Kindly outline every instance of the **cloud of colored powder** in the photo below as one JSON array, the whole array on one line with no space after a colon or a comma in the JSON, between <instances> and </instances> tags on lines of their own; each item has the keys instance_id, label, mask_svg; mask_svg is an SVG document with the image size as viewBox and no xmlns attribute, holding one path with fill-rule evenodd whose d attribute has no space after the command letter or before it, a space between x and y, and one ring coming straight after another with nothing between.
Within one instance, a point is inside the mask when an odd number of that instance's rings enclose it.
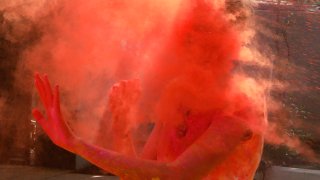
<instances>
[{"instance_id":1,"label":"cloud of colored powder","mask_svg":"<svg viewBox=\"0 0 320 180\"><path fill-rule=\"evenodd\" d=\"M273 62L255 48L262 42L254 43L255 29L250 25L231 25L225 22L237 19L241 13L235 15L219 9L226 9L224 1L211 1L215 9L193 9L198 1L185 1L181 0L169 1L155 0L151 2L146 0L134 1L125 0L113 1L58 0L52 1L40 0L18 1L8 1L1 1L0 7L5 7L7 12L6 18L12 21L23 17L36 28L40 36L36 43L26 48L22 59L17 66L16 85L29 93L35 93L31 83L34 71L47 74L53 83L60 85L62 96L63 110L67 120L78 135L95 142L110 125L108 107L110 89L112 85L123 80L139 80L131 87L139 94L139 99L132 107L129 114L128 128L138 128L136 122L153 122L158 120L174 122L179 121L181 111L203 112L212 109L226 107L238 92L242 92L252 101L259 112L266 115L271 106L266 104L266 97L271 87L284 88L283 83L263 77L257 76L258 72L251 74L244 68L238 68L233 64L242 64L238 67L259 67L266 70L268 74ZM28 23L22 27L18 27L6 35L12 41L19 41L25 32L23 27L31 27ZM265 119L253 125L257 131L264 131ZM272 136L266 136L273 139L282 138L281 134L274 137L276 133L272 131ZM299 143L288 143L290 147L294 149L300 145ZM215 11L209 16L201 12L210 10ZM269 99L267 103L277 104L276 100ZM281 141L269 141L277 144ZM37 98L33 98L33 102L37 102Z\"/></svg>"}]
</instances>

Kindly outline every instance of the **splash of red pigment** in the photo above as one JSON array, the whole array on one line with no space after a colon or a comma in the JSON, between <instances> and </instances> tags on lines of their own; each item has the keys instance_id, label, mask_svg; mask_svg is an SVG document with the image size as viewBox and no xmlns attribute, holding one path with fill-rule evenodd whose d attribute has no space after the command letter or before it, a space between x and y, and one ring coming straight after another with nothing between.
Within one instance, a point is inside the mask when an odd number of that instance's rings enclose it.
<instances>
[{"instance_id":1,"label":"splash of red pigment","mask_svg":"<svg viewBox=\"0 0 320 180\"><path fill-rule=\"evenodd\" d=\"M103 129L99 134L100 139L97 143L118 152L134 157L144 158L166 163L175 162L205 134L212 125L217 125L216 130L221 134L229 134L222 139L208 140L204 148L205 153L213 148L215 152L220 152L222 156L217 156L220 162L214 165L208 162L198 168L207 169L201 174L201 178L216 179L231 179L237 177L241 179L252 179L260 159L262 144L261 130L250 129L253 134L248 136L249 140L239 143L229 150L224 144L233 143L241 136L234 126L229 123L229 116L235 124L241 123L250 128L255 126L261 122L260 115L242 93L232 91L232 70L234 61L238 56L240 45L238 34L225 18L223 11L215 9L211 2L197 1L181 1L173 18L167 18L165 23L153 24L151 30L139 23L139 18L145 19L141 13L132 17L128 16L131 11L145 8L149 14L147 20L158 22L158 16L148 11L153 4L142 1L136 5L123 1L111 4L106 4L106 13L114 13L115 17L105 30L111 33L104 40L112 42L105 53L98 54L105 57L106 61L101 64L111 65L105 69L113 72L108 75L111 80L124 80L113 85L108 94L108 105L103 119L101 123ZM53 139L55 143L69 150L84 156L101 167L123 177L124 175L117 170L123 166L115 164L113 168L94 160L95 155L72 148L66 142ZM155 126L141 152L134 132L147 122L153 122ZM80 58L86 51L77 50L65 50L58 56L68 56L69 51L76 54ZM137 163L130 171L138 173L140 168L144 168L143 163ZM84 65L88 62L74 61L70 60L68 66ZM88 28L79 28L84 31L76 39L86 37L85 32L92 32L89 26ZM41 116L35 111L35 116L41 124ZM116 45L126 38L125 46ZM109 136L108 141L102 142L101 137ZM197 156L204 151L195 151L192 156ZM44 127L49 136L53 131ZM119 32L114 30L117 25L121 27ZM131 28L127 31L133 35L121 33L126 32L125 28ZM148 172L144 177L149 177ZM164 25L162 31L160 25ZM40 94L42 89L38 87ZM67 77L71 79L76 77ZM82 16L78 18L86 18ZM135 23L131 23L133 19Z\"/></svg>"}]
</instances>

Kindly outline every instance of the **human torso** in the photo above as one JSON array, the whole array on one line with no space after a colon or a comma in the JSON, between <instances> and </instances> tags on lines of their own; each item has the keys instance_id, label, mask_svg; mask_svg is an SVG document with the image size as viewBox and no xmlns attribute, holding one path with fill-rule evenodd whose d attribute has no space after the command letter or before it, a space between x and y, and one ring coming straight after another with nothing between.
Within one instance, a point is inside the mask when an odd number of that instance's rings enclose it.
<instances>
[{"instance_id":1,"label":"human torso","mask_svg":"<svg viewBox=\"0 0 320 180\"><path fill-rule=\"evenodd\" d=\"M157 150L157 160L164 162L169 162L173 161L180 155L200 137L208 128L213 121L223 118L219 113L209 113L211 114L192 116L181 123L172 127L165 127L161 134L160 139ZM262 136L258 134L254 134L251 139L238 145L231 155L226 158L220 165L213 167L211 172L203 179L215 179L219 180L226 179L253 179L253 176L260 160L263 143Z\"/></svg>"}]
</instances>

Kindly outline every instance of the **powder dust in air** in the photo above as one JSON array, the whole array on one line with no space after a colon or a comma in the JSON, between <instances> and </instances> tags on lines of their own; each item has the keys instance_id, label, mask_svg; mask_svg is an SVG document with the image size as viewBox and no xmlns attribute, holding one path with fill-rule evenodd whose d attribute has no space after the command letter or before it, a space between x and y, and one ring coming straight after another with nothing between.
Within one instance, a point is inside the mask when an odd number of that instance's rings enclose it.
<instances>
[{"instance_id":1,"label":"powder dust in air","mask_svg":"<svg viewBox=\"0 0 320 180\"><path fill-rule=\"evenodd\" d=\"M65 113L72 117L76 116L77 122L69 122L77 126L83 127L83 135L87 134L93 139L102 116L108 116L108 104L111 100L108 96L113 85L124 80L131 81L132 91L137 97L130 111L130 126L135 126L134 121L154 121L161 119L174 123L181 119L175 110L187 108L195 112L202 112L214 109L233 109L227 107L237 93L235 89L242 86L242 80L233 74L234 62L238 60L243 33L234 27L229 21L231 15L226 13L224 9L224 1L207 1L213 6L194 9L197 3L204 3L200 1L155 1L151 3L143 0L135 2L125 1L68 1L60 0L42 5L50 7L48 13L41 12L38 19L39 25L42 29L42 36L39 42L26 51L25 59L20 65L34 71L45 72L53 82L59 84L61 88L63 106L67 109Z\"/></svg>"},{"instance_id":2,"label":"powder dust in air","mask_svg":"<svg viewBox=\"0 0 320 180\"><path fill-rule=\"evenodd\" d=\"M104 136L104 132L109 130L113 121L123 121L114 136L119 136L139 130L139 133L134 133L140 140L150 132L147 126L158 121L179 125L183 119L183 114L189 113L196 114L218 111L225 115L229 115L247 107L254 107L250 99L252 94L245 95L238 87L242 86L240 78L236 79L233 73L234 65L239 58L240 46L243 39L242 34L236 26L231 24L231 14L227 14L224 5L225 1L164 1L156 0L151 2L144 0L131 2L126 0L116 1L65 1L61 0L46 4L51 10L39 18L39 25L42 29L42 37L36 45L28 49L25 54L26 59L22 64L32 70L47 73L54 83L58 83L61 88L63 108L72 129L81 136L103 146L107 146L108 142L101 142ZM264 127L263 118L254 122L250 122L260 133ZM208 3L212 6L198 6L197 3ZM260 111L260 107L250 111ZM141 124L145 124L146 128L141 128ZM123 146L120 142L119 149Z\"/></svg>"},{"instance_id":3,"label":"powder dust in air","mask_svg":"<svg viewBox=\"0 0 320 180\"><path fill-rule=\"evenodd\" d=\"M70 127L80 136L106 148L111 141L116 150L128 154L132 154L132 148L128 146L126 140L112 141L129 135L133 137L132 146L141 147L150 132L154 123L162 123L172 126L178 126L183 122L186 115L191 115L200 121L206 119L200 115L214 113L218 113L222 116L236 115L245 121L261 138L253 144L248 144L245 148L253 147L251 152L256 167L261 154L262 144L262 135L266 126L262 104L263 98L257 97L264 94L245 90L254 88L255 83L245 84L245 77L240 77L234 73L235 65L239 60L243 36L242 28L233 22L233 15L227 12L224 1L216 0L209 1L201 0L150 1L146 0L132 1L127 0L101 1L69 0L59 0L43 5L50 7L48 12L39 14L38 23L42 36L38 43L28 49L25 53L25 59L20 65L20 69L25 67L33 71L45 72L53 82L59 84L61 88L61 98L63 110ZM240 149L238 154L229 158L241 161L247 158ZM181 153L179 149L175 148L175 155ZM110 130L113 137L106 137Z\"/></svg>"}]
</instances>

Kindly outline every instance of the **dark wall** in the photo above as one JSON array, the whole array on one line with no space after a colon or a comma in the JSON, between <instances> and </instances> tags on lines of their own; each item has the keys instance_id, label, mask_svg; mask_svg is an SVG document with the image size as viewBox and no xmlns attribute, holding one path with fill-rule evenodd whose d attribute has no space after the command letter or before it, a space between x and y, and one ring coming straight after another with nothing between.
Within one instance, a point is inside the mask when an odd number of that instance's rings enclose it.
<instances>
[{"instance_id":1,"label":"dark wall","mask_svg":"<svg viewBox=\"0 0 320 180\"><path fill-rule=\"evenodd\" d=\"M0 95L2 100L4 100L4 104L1 109L0 120L0 162L27 164L28 162L28 158L29 136L30 126L29 121L30 117L31 95L15 87L15 73L17 64L21 57L22 53L25 48L31 41L31 36L23 41L16 41L9 37L14 36L13 28L14 24L6 20L4 16L5 12L0 12ZM29 36L27 33L25 36Z\"/></svg>"},{"instance_id":2,"label":"dark wall","mask_svg":"<svg viewBox=\"0 0 320 180\"><path fill-rule=\"evenodd\" d=\"M72 154L54 145L35 122L31 122L32 117L31 114L32 105L36 104L35 101L39 101L32 94L36 95L33 89L33 73L27 68L17 69L19 63L23 62L23 55L24 51L36 44L41 38L41 30L36 22L31 21L18 14L18 18L12 19L8 19L6 15L7 12L4 10L0 12L0 100L4 101L0 111L0 164L14 164L33 165L60 168L66 168L71 169L75 167L75 156ZM20 77L25 78L17 80L16 77Z\"/></svg>"},{"instance_id":3,"label":"dark wall","mask_svg":"<svg viewBox=\"0 0 320 180\"><path fill-rule=\"evenodd\" d=\"M273 80L278 80L288 85L285 91L271 90L271 96L279 102L283 108L278 112L273 112L269 113L269 120L278 124L283 130L283 132L292 137L297 137L319 155L320 153L320 129L318 128L320 124L320 43L320 11L314 6L289 6L263 5L255 10L255 14L259 23L263 29L258 30L258 42L260 42L260 48L266 57L270 57L275 56L273 60L274 67L272 77ZM319 164L311 162L294 150L289 150L285 145L266 145L263 156L264 160L269 161L275 165L289 166L294 167L320 168ZM264 34L265 31L270 31L272 36Z\"/></svg>"}]
</instances>

